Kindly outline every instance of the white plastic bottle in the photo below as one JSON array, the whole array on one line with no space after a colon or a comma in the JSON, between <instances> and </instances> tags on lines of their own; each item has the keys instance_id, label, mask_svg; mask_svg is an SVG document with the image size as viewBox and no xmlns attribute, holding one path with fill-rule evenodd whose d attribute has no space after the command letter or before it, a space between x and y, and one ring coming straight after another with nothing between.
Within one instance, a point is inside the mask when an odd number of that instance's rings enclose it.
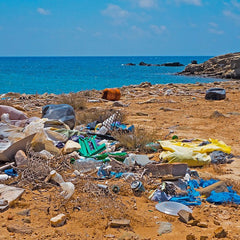
<instances>
[{"instance_id":1,"label":"white plastic bottle","mask_svg":"<svg viewBox=\"0 0 240 240\"><path fill-rule=\"evenodd\" d=\"M60 193L66 200L70 198L73 194L75 190L75 187L73 183L69 182L65 182L60 174L58 173L54 170L53 169L50 173L51 179L58 183L61 187L63 191Z\"/></svg>"},{"instance_id":2,"label":"white plastic bottle","mask_svg":"<svg viewBox=\"0 0 240 240\"><path fill-rule=\"evenodd\" d=\"M71 158L71 162L73 166L73 168L77 170L81 173L86 173L92 171L96 169L102 165L102 161L101 160L97 160L93 158L88 158L82 157L76 160L72 159Z\"/></svg>"}]
</instances>

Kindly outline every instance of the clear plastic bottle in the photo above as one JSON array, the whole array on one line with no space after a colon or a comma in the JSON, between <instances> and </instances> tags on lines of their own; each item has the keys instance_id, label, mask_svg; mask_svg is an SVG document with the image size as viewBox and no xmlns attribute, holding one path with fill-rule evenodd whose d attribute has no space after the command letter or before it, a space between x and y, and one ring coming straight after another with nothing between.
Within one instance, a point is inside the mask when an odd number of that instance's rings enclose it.
<instances>
[{"instance_id":1,"label":"clear plastic bottle","mask_svg":"<svg viewBox=\"0 0 240 240\"><path fill-rule=\"evenodd\" d=\"M95 158L89 158L81 157L80 159L74 160L76 159L71 159L70 161L72 164L74 169L79 171L81 173L86 173L94 170L98 167L100 167L103 163L102 161L94 159Z\"/></svg>"},{"instance_id":2,"label":"clear plastic bottle","mask_svg":"<svg viewBox=\"0 0 240 240\"><path fill-rule=\"evenodd\" d=\"M66 200L70 198L73 194L75 190L75 187L73 183L69 182L65 182L60 174L58 173L54 170L53 169L50 173L51 179L52 179L60 185L63 191L60 193Z\"/></svg>"}]
</instances>

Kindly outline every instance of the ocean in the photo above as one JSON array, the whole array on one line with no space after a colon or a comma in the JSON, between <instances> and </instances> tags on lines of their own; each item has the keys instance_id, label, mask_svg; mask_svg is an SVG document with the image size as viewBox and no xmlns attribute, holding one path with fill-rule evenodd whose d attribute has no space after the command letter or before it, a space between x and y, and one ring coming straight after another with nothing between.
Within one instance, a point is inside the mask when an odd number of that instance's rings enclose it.
<instances>
[{"instance_id":1,"label":"ocean","mask_svg":"<svg viewBox=\"0 0 240 240\"><path fill-rule=\"evenodd\" d=\"M218 79L183 76L174 75L183 70L192 60L196 60L199 64L211 58L211 56L155 56L149 57L145 56L141 57L137 57L0 57L0 78L1 84L0 93L14 92L30 94L42 94L46 92L58 94L95 89L99 90L111 87L120 87L147 81L153 84L182 83L211 82ZM168 62L179 62L185 65L184 67L144 66L137 65L142 61L147 63L156 64L160 64ZM135 63L137 66L124 66L128 63Z\"/></svg>"}]
</instances>

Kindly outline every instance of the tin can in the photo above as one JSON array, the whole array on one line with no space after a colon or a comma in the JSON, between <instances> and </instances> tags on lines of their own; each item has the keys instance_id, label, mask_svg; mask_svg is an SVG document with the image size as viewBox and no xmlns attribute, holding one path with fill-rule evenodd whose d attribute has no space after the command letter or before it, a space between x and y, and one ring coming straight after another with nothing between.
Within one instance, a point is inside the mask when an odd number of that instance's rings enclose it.
<instances>
[{"instance_id":1,"label":"tin can","mask_svg":"<svg viewBox=\"0 0 240 240\"><path fill-rule=\"evenodd\" d=\"M145 191L145 189L141 181L133 181L131 184L131 189L135 192L136 192L140 193Z\"/></svg>"}]
</instances>

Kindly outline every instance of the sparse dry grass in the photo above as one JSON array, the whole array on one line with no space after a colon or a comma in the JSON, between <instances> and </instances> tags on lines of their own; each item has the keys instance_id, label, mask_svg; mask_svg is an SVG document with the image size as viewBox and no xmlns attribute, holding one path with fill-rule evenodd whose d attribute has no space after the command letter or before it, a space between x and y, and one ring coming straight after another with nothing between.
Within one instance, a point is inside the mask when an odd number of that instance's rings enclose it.
<instances>
[{"instance_id":1,"label":"sparse dry grass","mask_svg":"<svg viewBox=\"0 0 240 240\"><path fill-rule=\"evenodd\" d=\"M146 146L147 143L153 142L157 140L157 136L155 131L153 130L148 130L136 127L133 133L122 133L115 131L112 135L120 142L120 146L124 147L127 150L131 151L148 152L148 148Z\"/></svg>"},{"instance_id":2,"label":"sparse dry grass","mask_svg":"<svg viewBox=\"0 0 240 240\"><path fill-rule=\"evenodd\" d=\"M119 116L117 120L123 122L125 117L125 114L116 110L111 109L93 108L94 109L89 109L84 111L78 112L77 111L76 116L77 124L85 124L90 123L94 121L102 122L112 115L117 112L119 113Z\"/></svg>"},{"instance_id":3,"label":"sparse dry grass","mask_svg":"<svg viewBox=\"0 0 240 240\"><path fill-rule=\"evenodd\" d=\"M14 105L12 100L10 99L3 99L5 100L0 100L0 105L13 106Z\"/></svg>"},{"instance_id":4,"label":"sparse dry grass","mask_svg":"<svg viewBox=\"0 0 240 240\"><path fill-rule=\"evenodd\" d=\"M226 171L224 166L219 164L212 164L212 167L215 174L221 175L226 174Z\"/></svg>"},{"instance_id":5,"label":"sparse dry grass","mask_svg":"<svg viewBox=\"0 0 240 240\"><path fill-rule=\"evenodd\" d=\"M80 110L84 110L86 108L87 100L86 96L81 92L76 93L62 94L58 96L57 101L58 104L67 104L71 105L74 109L76 111Z\"/></svg>"}]
</instances>

